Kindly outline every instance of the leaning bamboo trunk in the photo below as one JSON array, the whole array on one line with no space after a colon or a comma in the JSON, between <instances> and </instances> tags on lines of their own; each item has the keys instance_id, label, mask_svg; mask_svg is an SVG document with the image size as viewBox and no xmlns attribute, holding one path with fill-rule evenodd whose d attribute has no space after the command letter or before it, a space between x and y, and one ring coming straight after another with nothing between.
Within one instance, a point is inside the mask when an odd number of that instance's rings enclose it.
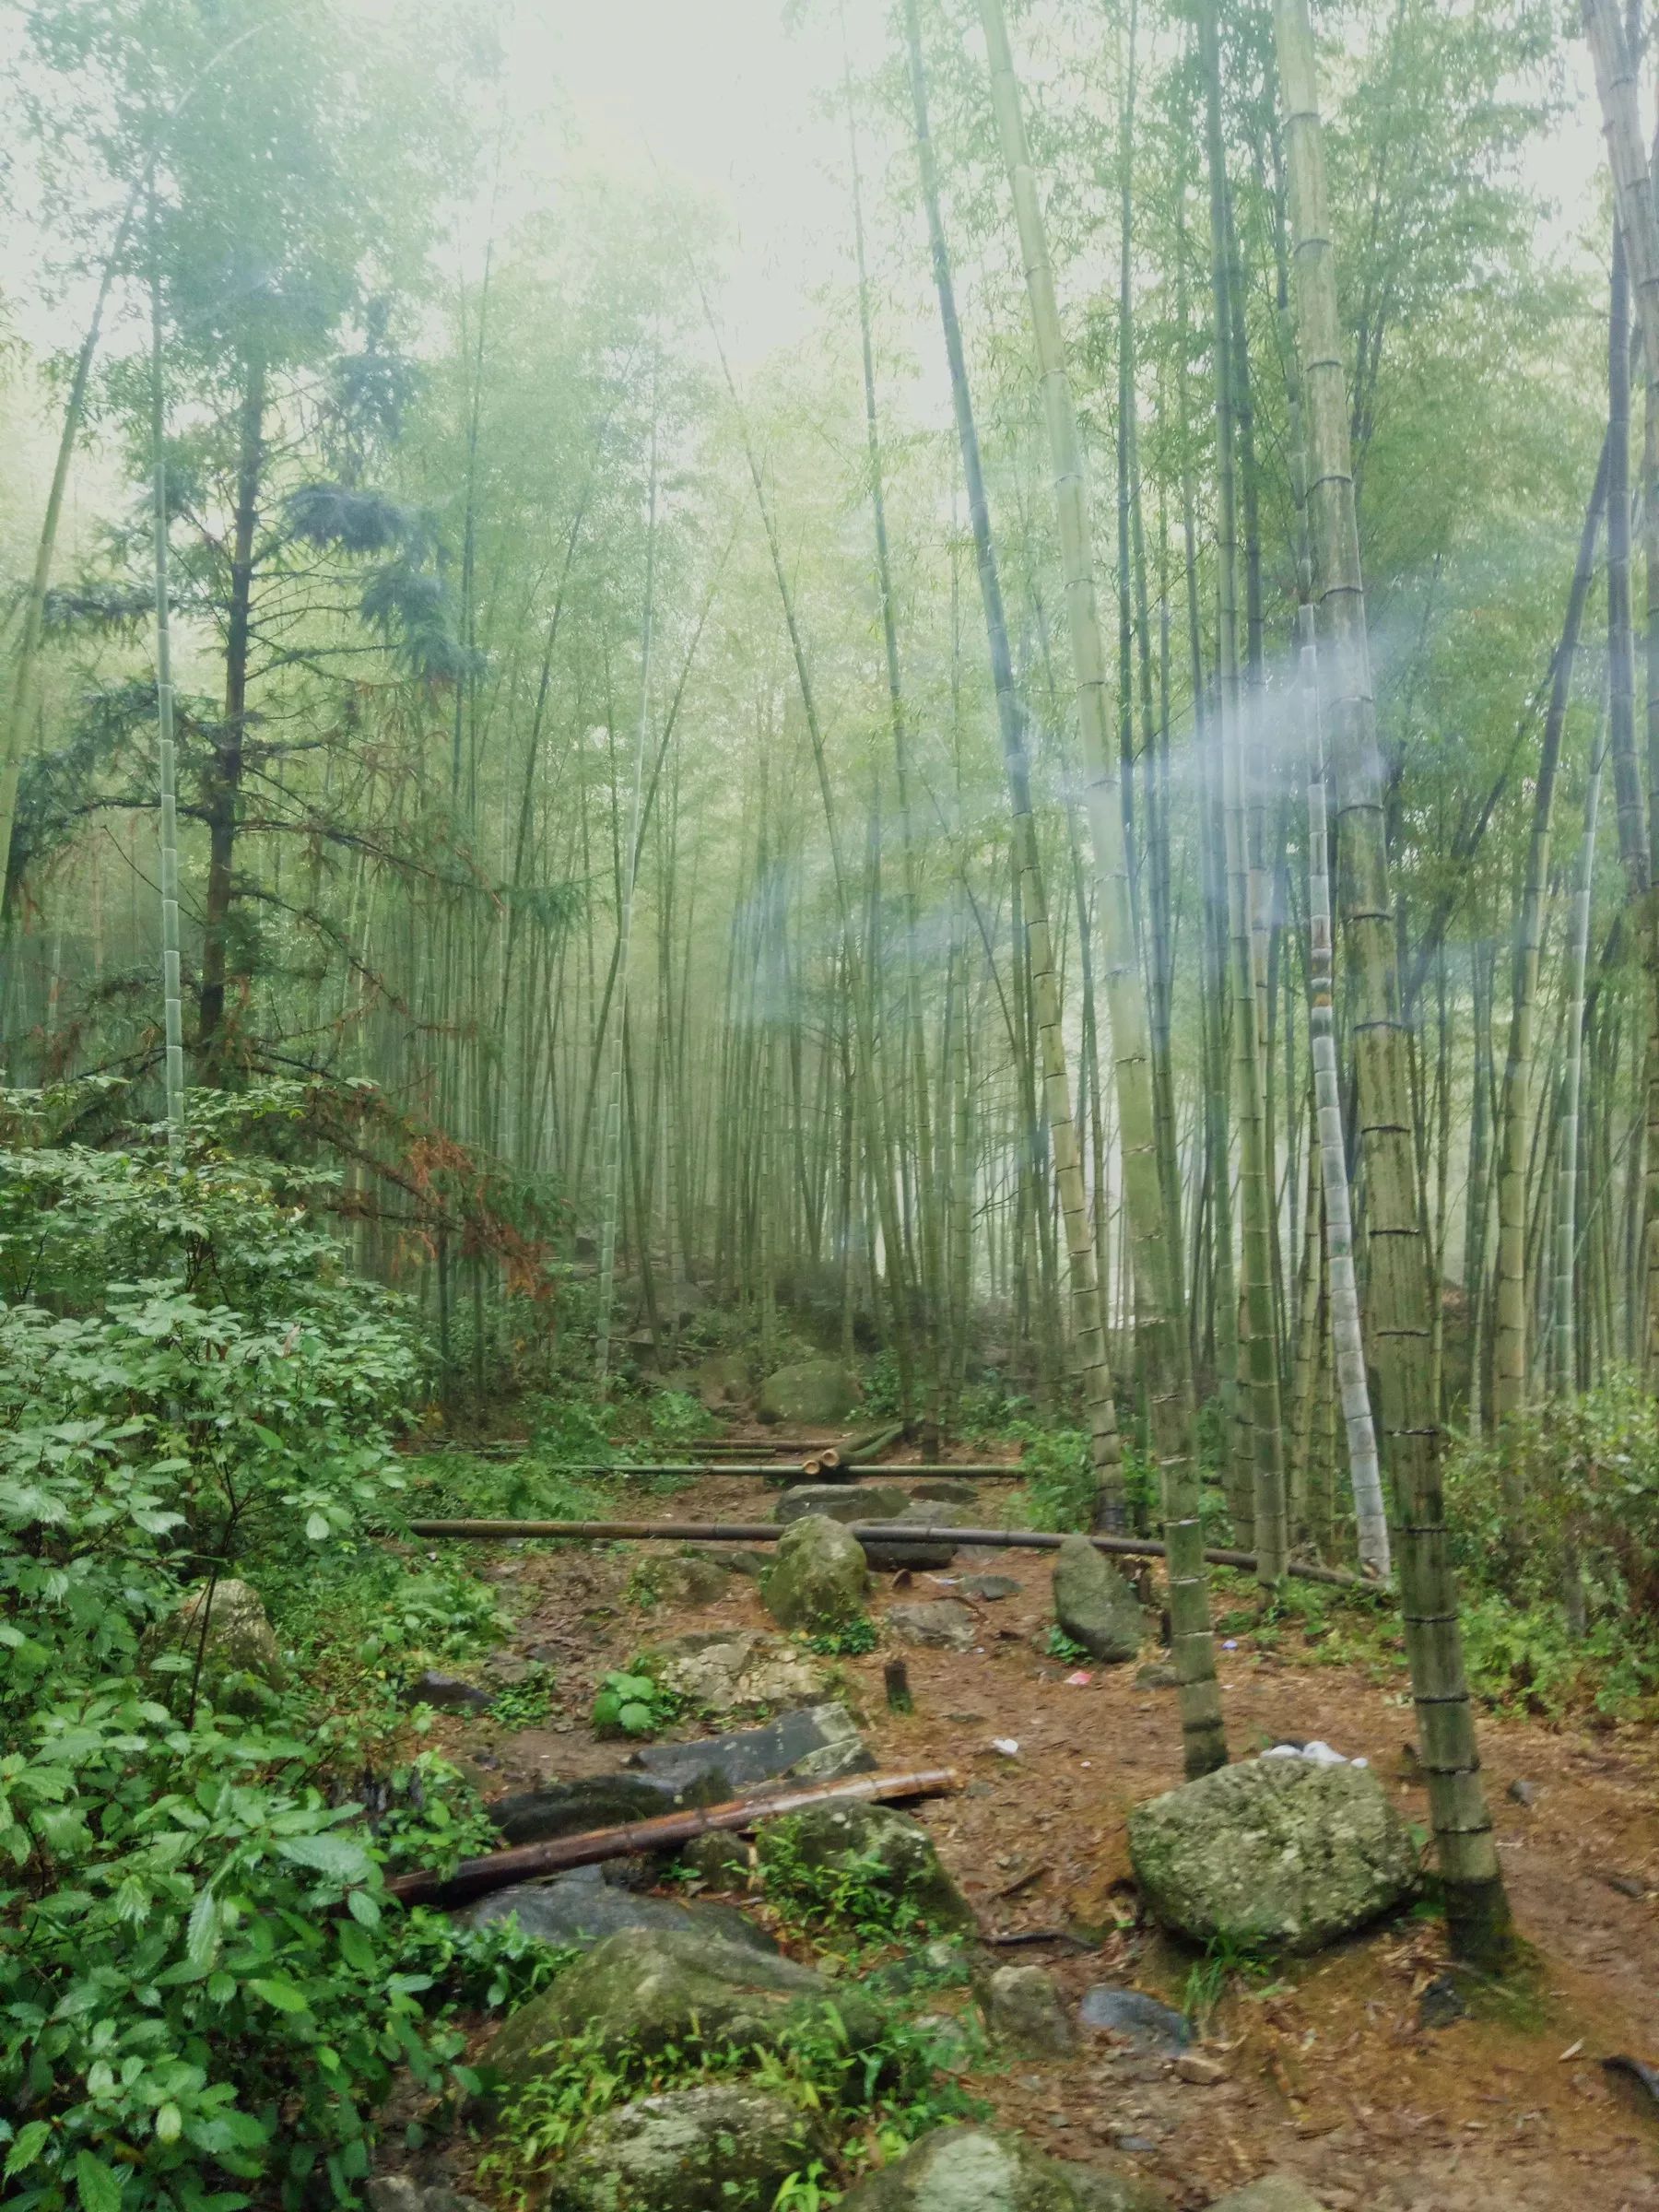
<instances>
[{"instance_id":1,"label":"leaning bamboo trunk","mask_svg":"<svg viewBox=\"0 0 1659 2212\"><path fill-rule=\"evenodd\" d=\"M1342 337L1327 202L1314 45L1306 0L1275 0L1275 28L1285 124L1319 609L1329 653L1321 660L1335 745L1344 938L1354 984L1361 1145L1366 1169L1369 1292L1382 1425L1400 1519L1399 1569L1403 1621L1453 1947L1461 1956L1497 1964L1509 1951L1509 1910L1480 1775L1446 1533L1438 1411L1433 1399L1430 1297L1412 1130L1409 1040L1400 1019L1397 953L1387 868L1382 768L1376 735L1352 472Z\"/></svg>"},{"instance_id":2,"label":"leaning bamboo trunk","mask_svg":"<svg viewBox=\"0 0 1659 2212\"><path fill-rule=\"evenodd\" d=\"M1186 1770L1194 1777L1225 1763L1227 1751L1215 1666L1200 1520L1201 1480L1194 1447L1194 1409L1186 1329L1176 1295L1171 1227L1159 1170L1148 1013L1134 927L1118 766L1112 733L1084 463L1045 234L1000 0L981 0L997 124L1017 218L1049 433L1090 821L1099 884L1104 977L1111 1024L1124 1203L1132 1239L1135 1312L1144 1337L1154 1445L1162 1480L1175 1659L1180 1679Z\"/></svg>"},{"instance_id":3,"label":"leaning bamboo trunk","mask_svg":"<svg viewBox=\"0 0 1659 2212\"><path fill-rule=\"evenodd\" d=\"M1584 825L1574 885L1571 932L1567 967L1566 1058L1559 1122L1554 1313L1555 1382L1558 1391L1570 1395L1577 1386L1574 1296L1585 978L1590 928L1597 817L1604 755L1598 753L1592 765L1585 800Z\"/></svg>"},{"instance_id":4,"label":"leaning bamboo trunk","mask_svg":"<svg viewBox=\"0 0 1659 2212\"><path fill-rule=\"evenodd\" d=\"M1499 1241L1491 1415L1495 1426L1513 1416L1524 1401L1527 1371L1526 1218L1528 1145L1531 1124L1535 1025L1545 887L1547 881L1553 802L1563 728L1608 480L1608 447L1606 441L1583 524L1554 666L1535 787L1532 824L1515 922L1510 1029L1500 1112L1498 1177ZM1512 1507L1520 1505L1513 1476L1509 1477Z\"/></svg>"},{"instance_id":5,"label":"leaning bamboo trunk","mask_svg":"<svg viewBox=\"0 0 1659 2212\"><path fill-rule=\"evenodd\" d=\"M1014 830L1016 888L1025 925L1038 1052L1020 1055L1033 1084L1039 1070L1066 1241L1074 1349L1090 1431L1096 1526L1121 1530L1127 1520L1113 1386L1102 1324L1093 1220L1072 1109L1060 994L1053 950L1047 897L1031 804L1024 713L1016 688L1006 623L932 145L916 0L907 0L906 15L915 134L931 249L973 536Z\"/></svg>"},{"instance_id":6,"label":"leaning bamboo trunk","mask_svg":"<svg viewBox=\"0 0 1659 2212\"><path fill-rule=\"evenodd\" d=\"M1650 419L1659 401L1659 207L1655 204L1640 110L1640 90L1636 68L1616 0L1582 0L1586 39L1591 49L1606 142L1619 229L1641 337ZM1638 913L1639 938L1648 982L1648 1173L1643 1346L1650 1375L1659 1364L1659 917L1652 887L1644 885ZM1637 872L1631 868L1633 902Z\"/></svg>"}]
</instances>

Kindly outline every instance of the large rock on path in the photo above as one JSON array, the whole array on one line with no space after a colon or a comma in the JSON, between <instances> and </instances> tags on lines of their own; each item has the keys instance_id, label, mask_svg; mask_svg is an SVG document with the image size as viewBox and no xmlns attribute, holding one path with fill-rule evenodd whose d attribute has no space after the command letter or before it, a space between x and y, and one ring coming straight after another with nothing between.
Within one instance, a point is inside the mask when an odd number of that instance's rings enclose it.
<instances>
[{"instance_id":1,"label":"large rock on path","mask_svg":"<svg viewBox=\"0 0 1659 2212\"><path fill-rule=\"evenodd\" d=\"M989 2031L997 2041L1033 2056L1066 2057L1077 2049L1077 2034L1054 1978L1047 1970L1036 1965L1007 1965L990 1971L982 1989L982 2006Z\"/></svg>"},{"instance_id":2,"label":"large rock on path","mask_svg":"<svg viewBox=\"0 0 1659 2212\"><path fill-rule=\"evenodd\" d=\"M524 1934L554 1946L587 1950L614 1935L631 1930L669 1933L733 1943L771 1953L777 1947L771 1937L735 1908L711 1903L688 1906L649 1895L637 1895L606 1882L597 1866L572 1870L551 1880L513 1885L481 1900L465 1916L472 1926L485 1926L514 1917Z\"/></svg>"},{"instance_id":3,"label":"large rock on path","mask_svg":"<svg viewBox=\"0 0 1659 2212\"><path fill-rule=\"evenodd\" d=\"M1417 1879L1417 1852L1406 1827L1372 1770L1349 1764L1321 1766L1298 1758L1265 1758L1229 1767L1134 1808L1128 1818L1128 1841L1135 1874L1156 1917L1166 1926L1201 1945L1223 1936L1236 1943L1311 1952L1374 1919L1410 1894Z\"/></svg>"},{"instance_id":4,"label":"large rock on path","mask_svg":"<svg viewBox=\"0 0 1659 2212\"><path fill-rule=\"evenodd\" d=\"M485 1807L506 1847L543 1841L657 1817L689 1805L720 1803L723 1793L697 1788L694 1778L685 1783L629 1774L614 1774L551 1783L505 1795Z\"/></svg>"},{"instance_id":5,"label":"large rock on path","mask_svg":"<svg viewBox=\"0 0 1659 2212\"><path fill-rule=\"evenodd\" d=\"M853 1802L816 1806L759 1828L756 1838L757 1856L763 1869L778 1864L855 1877L894 1900L907 1901L939 1927L972 1929L974 1913L943 1867L925 1829L915 1818L888 1806Z\"/></svg>"},{"instance_id":6,"label":"large rock on path","mask_svg":"<svg viewBox=\"0 0 1659 2212\"><path fill-rule=\"evenodd\" d=\"M899 2160L865 2178L841 2199L841 2212L1169 2212L1169 2199L1125 2162L1083 2166L1052 2159L1018 2138L971 2127L946 2127L929 2133Z\"/></svg>"},{"instance_id":7,"label":"large rock on path","mask_svg":"<svg viewBox=\"0 0 1659 2212\"><path fill-rule=\"evenodd\" d=\"M757 1412L761 1422L810 1428L833 1425L846 1418L857 1408L861 1394L857 1382L836 1359L813 1359L781 1368L766 1378L759 1394Z\"/></svg>"},{"instance_id":8,"label":"large rock on path","mask_svg":"<svg viewBox=\"0 0 1659 2212\"><path fill-rule=\"evenodd\" d=\"M809 2116L775 2096L742 2083L708 2083L643 2098L603 2112L556 2170L548 2212L701 2212L714 2205L728 2212L766 2212L787 2176L806 2165L818 2143Z\"/></svg>"},{"instance_id":9,"label":"large rock on path","mask_svg":"<svg viewBox=\"0 0 1659 2212\"><path fill-rule=\"evenodd\" d=\"M629 1759L654 1786L678 1794L683 1800L702 1805L725 1801L758 1784L775 1780L826 1781L873 1769L876 1763L845 1706L832 1702L784 1712L763 1727L681 1743L641 1747Z\"/></svg>"},{"instance_id":10,"label":"large rock on path","mask_svg":"<svg viewBox=\"0 0 1659 2212\"><path fill-rule=\"evenodd\" d=\"M1074 1534L1066 1535L1060 1546L1053 1573L1053 1592L1056 1618L1061 1630L1100 1662L1123 1663L1136 1657L1146 1630L1140 1605L1133 1590L1085 1535Z\"/></svg>"},{"instance_id":11,"label":"large rock on path","mask_svg":"<svg viewBox=\"0 0 1659 2212\"><path fill-rule=\"evenodd\" d=\"M640 1930L613 1935L507 2019L480 2054L511 2086L536 2077L544 2053L559 2056L570 2039L590 2032L607 2055L629 2047L651 2055L672 2044L731 2044L773 2051L794 2023L833 2006L855 2051L870 2047L881 2035L881 2017L865 1997L790 1960L700 1935Z\"/></svg>"},{"instance_id":12,"label":"large rock on path","mask_svg":"<svg viewBox=\"0 0 1659 2212\"><path fill-rule=\"evenodd\" d=\"M868 1587L868 1570L859 1543L835 1520L818 1512L790 1521L778 1543L776 1562L761 1583L762 1602L778 1624L792 1630L826 1631L844 1627L861 1615Z\"/></svg>"}]
</instances>

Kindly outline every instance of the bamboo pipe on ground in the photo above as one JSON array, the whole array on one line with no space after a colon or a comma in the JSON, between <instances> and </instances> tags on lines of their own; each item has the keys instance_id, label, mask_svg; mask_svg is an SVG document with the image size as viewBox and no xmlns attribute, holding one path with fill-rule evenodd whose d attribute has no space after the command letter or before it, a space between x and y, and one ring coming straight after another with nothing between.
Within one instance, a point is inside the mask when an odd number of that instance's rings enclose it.
<instances>
[{"instance_id":1,"label":"bamboo pipe on ground","mask_svg":"<svg viewBox=\"0 0 1659 2212\"><path fill-rule=\"evenodd\" d=\"M410 1521L409 1533L419 1538L446 1537L488 1541L548 1538L578 1541L641 1540L756 1543L777 1541L789 1523L724 1524L679 1522L453 1519ZM1058 1549L1064 1539L1059 1534L1019 1529L961 1528L922 1523L847 1524L847 1533L863 1544L937 1544L1008 1548ZM1370 1579L1307 1562L1290 1561L1287 1570L1292 1576L1327 1586L1356 1591L1382 1591L1384 1586ZM1166 1547L1157 1542L1094 1534L1088 1537L1096 1548L1112 1556L1153 1559L1166 1558ZM1206 1563L1254 1571L1256 1554L1224 1548L1207 1548L1204 1555Z\"/></svg>"}]
</instances>

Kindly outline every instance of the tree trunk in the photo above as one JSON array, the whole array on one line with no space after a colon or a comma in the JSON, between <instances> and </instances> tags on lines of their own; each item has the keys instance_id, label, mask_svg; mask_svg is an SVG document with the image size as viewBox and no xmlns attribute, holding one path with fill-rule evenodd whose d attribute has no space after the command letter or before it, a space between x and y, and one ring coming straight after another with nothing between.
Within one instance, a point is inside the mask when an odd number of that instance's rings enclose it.
<instances>
[{"instance_id":1,"label":"tree trunk","mask_svg":"<svg viewBox=\"0 0 1659 2212\"><path fill-rule=\"evenodd\" d=\"M981 0L999 135L1016 210L1051 446L1089 815L1099 878L1103 972L1111 1023L1124 1187L1130 1232L1135 1311L1145 1344L1153 1441L1163 1485L1173 1643L1180 1680L1186 1769L1190 1776L1210 1771L1227 1759L1203 1556L1193 1392L1185 1324L1177 1295L1171 1228L1159 1165L1148 1015L1133 923L1123 810L1107 696L1084 463L1043 226L1000 0Z\"/></svg>"},{"instance_id":2,"label":"tree trunk","mask_svg":"<svg viewBox=\"0 0 1659 2212\"><path fill-rule=\"evenodd\" d=\"M1321 664L1335 750L1341 910L1355 999L1361 1145L1365 1164L1370 1304L1382 1426L1401 1519L1399 1558L1403 1620L1452 1943L1458 1956L1495 1965L1510 1947L1508 1906L1479 1769L1446 1531L1421 1215L1410 1122L1409 1039L1400 1022L1398 970L1385 849L1382 763L1378 753L1352 476L1337 293L1327 204L1314 45L1306 0L1275 0L1274 21L1285 116L1318 602L1328 646Z\"/></svg>"}]
</instances>

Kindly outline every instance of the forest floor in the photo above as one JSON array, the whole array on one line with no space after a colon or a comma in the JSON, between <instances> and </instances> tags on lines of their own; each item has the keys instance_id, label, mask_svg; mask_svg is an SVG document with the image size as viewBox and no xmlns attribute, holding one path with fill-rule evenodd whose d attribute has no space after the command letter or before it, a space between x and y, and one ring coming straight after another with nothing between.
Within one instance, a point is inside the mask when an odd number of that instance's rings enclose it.
<instances>
[{"instance_id":1,"label":"forest floor","mask_svg":"<svg viewBox=\"0 0 1659 2212\"><path fill-rule=\"evenodd\" d=\"M1601 1731L1487 1718L1480 1742L1514 1914L1535 1960L1520 1994L1477 1999L1470 2015L1436 2029L1419 2023L1419 1997L1447 1966L1436 1922L1411 1915L1268 1976L1234 1975L1201 2044L1225 2077L1201 2086L1087 2028L1073 2059L998 2063L966 2082L1007 2124L1061 2157L1087 2159L1092 2147L1127 2148L1185 2212L1271 2169L1300 2174L1334 2212L1617 2212L1659 2206L1659 2108L1601 2065L1614 2053L1659 2062L1659 1742L1634 1724ZM1131 1983L1180 2007L1197 1959L1142 1924L1129 1874L1124 1822L1132 1805L1182 1782L1174 1692L1138 1688L1134 1666L1078 1668L1041 1650L1052 1616L1046 1556L999 1550L951 1570L995 1569L1018 1582L1018 1594L974 1606L983 1633L971 1653L905 1648L916 1711L896 1718L882 1695L884 1652L829 1663L882 1769L955 1766L965 1786L916 1810L991 1937L1045 1933L996 1955L1048 1967L1074 2004L1092 1983ZM730 1595L702 1610L631 1603L626 1590L644 1547L477 1547L477 1569L504 1589L519 1650L555 1648L559 1680L547 1721L516 1733L445 1714L436 1734L488 1792L620 1768L629 1747L595 1742L587 1719L598 1678L660 1634L716 1627L771 1628L753 1581L734 1575ZM1221 1598L1221 1676L1232 1754L1314 1736L1371 1760L1413 1821L1427 1826L1426 1795L1412 1773L1412 1714L1402 1665L1374 1627L1367 1645L1256 1619L1251 1599L1230 1613ZM731 1521L768 1517L772 1493L758 1480L711 1476L675 1493L674 1518ZM875 1577L870 1610L877 1624L891 1597L961 1596L945 1576ZM981 1515L953 1508L959 1523L996 1517L1000 1485L985 1484Z\"/></svg>"}]
</instances>

